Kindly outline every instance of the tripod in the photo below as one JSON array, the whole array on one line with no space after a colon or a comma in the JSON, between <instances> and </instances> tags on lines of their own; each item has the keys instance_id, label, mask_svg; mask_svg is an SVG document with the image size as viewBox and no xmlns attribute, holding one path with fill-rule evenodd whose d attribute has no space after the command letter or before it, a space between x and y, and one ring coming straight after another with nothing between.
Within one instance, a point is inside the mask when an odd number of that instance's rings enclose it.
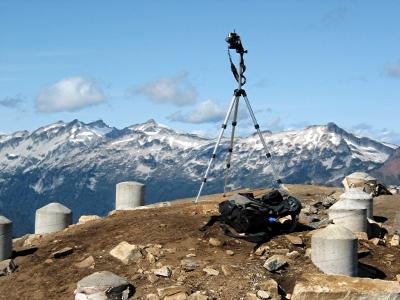
<instances>
[{"instance_id":1,"label":"tripod","mask_svg":"<svg viewBox=\"0 0 400 300\"><path fill-rule=\"evenodd\" d=\"M235 33L230 33L226 39L229 44L228 53L232 72L238 84L238 88L234 90L234 95L232 99L223 123L215 145L199 190L195 202L197 203L201 195L203 189L208 177L212 165L216 158L216 154L229 120L232 114L232 128L226 164L227 172L230 169L234 143L235 134L237 123L239 104L240 99L242 96L254 125L254 127L259 137L266 154L266 157L271 167L274 178L279 187L284 188L281 180L277 175L276 169L271 158L272 157L261 131L252 108L246 92L242 87L246 82L246 77L243 75L246 69L244 62L244 54L248 52L243 47L239 36ZM240 55L240 67L238 72L231 58L229 49L235 49ZM224 192L226 192L227 177L225 175Z\"/></svg>"}]
</instances>

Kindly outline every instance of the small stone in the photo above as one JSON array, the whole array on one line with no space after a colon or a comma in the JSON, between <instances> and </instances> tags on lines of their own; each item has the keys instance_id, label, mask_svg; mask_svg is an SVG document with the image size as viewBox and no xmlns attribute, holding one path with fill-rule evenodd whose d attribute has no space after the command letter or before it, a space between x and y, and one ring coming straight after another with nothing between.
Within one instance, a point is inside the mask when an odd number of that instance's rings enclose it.
<instances>
[{"instance_id":1,"label":"small stone","mask_svg":"<svg viewBox=\"0 0 400 300\"><path fill-rule=\"evenodd\" d=\"M286 297L287 300L290 300L292 298L292 294L288 293L287 293L285 297Z\"/></svg>"},{"instance_id":2,"label":"small stone","mask_svg":"<svg viewBox=\"0 0 400 300\"><path fill-rule=\"evenodd\" d=\"M147 278L149 281L149 282L153 284L154 283L159 280L159 277L154 274L149 274Z\"/></svg>"},{"instance_id":3,"label":"small stone","mask_svg":"<svg viewBox=\"0 0 400 300\"><path fill-rule=\"evenodd\" d=\"M266 261L263 266L269 271L272 272L274 272L278 270L287 264L287 262L284 256L280 255L273 255L273 256L266 260Z\"/></svg>"},{"instance_id":4,"label":"small stone","mask_svg":"<svg viewBox=\"0 0 400 300\"><path fill-rule=\"evenodd\" d=\"M156 257L158 257L162 255L161 245L148 245L145 249L147 253L149 253Z\"/></svg>"},{"instance_id":5,"label":"small stone","mask_svg":"<svg viewBox=\"0 0 400 300\"><path fill-rule=\"evenodd\" d=\"M185 292L181 292L173 295L167 296L163 299L166 300L186 300L187 298L187 294Z\"/></svg>"},{"instance_id":6,"label":"small stone","mask_svg":"<svg viewBox=\"0 0 400 300\"><path fill-rule=\"evenodd\" d=\"M0 276L4 276L8 275L12 273L17 269L17 265L15 263L13 259L9 259L1 261L0 262Z\"/></svg>"},{"instance_id":7,"label":"small stone","mask_svg":"<svg viewBox=\"0 0 400 300\"><path fill-rule=\"evenodd\" d=\"M266 251L270 249L270 247L268 245L264 244L260 246L255 250L254 254L258 256L262 256Z\"/></svg>"},{"instance_id":8,"label":"small stone","mask_svg":"<svg viewBox=\"0 0 400 300\"><path fill-rule=\"evenodd\" d=\"M311 257L311 253L312 249L311 248L307 248L305 251L305 257Z\"/></svg>"},{"instance_id":9,"label":"small stone","mask_svg":"<svg viewBox=\"0 0 400 300\"><path fill-rule=\"evenodd\" d=\"M397 274L396 277L397 281L399 281L400 283L400 274Z\"/></svg>"},{"instance_id":10,"label":"small stone","mask_svg":"<svg viewBox=\"0 0 400 300\"><path fill-rule=\"evenodd\" d=\"M257 300L259 299L256 294L252 293L248 292L250 293L246 293L245 300Z\"/></svg>"},{"instance_id":11,"label":"small stone","mask_svg":"<svg viewBox=\"0 0 400 300\"><path fill-rule=\"evenodd\" d=\"M262 281L259 285L260 289L269 292L271 298L276 299L280 299L279 293L278 290L278 283L273 279L267 279L269 280Z\"/></svg>"},{"instance_id":12,"label":"small stone","mask_svg":"<svg viewBox=\"0 0 400 300\"><path fill-rule=\"evenodd\" d=\"M137 245L133 245L128 243L125 241L123 241L115 247L109 252L112 256L118 259L123 263L125 264L129 264L133 262L137 262L139 260L143 257L143 255L140 249Z\"/></svg>"},{"instance_id":13,"label":"small stone","mask_svg":"<svg viewBox=\"0 0 400 300\"><path fill-rule=\"evenodd\" d=\"M271 296L269 292L263 290L259 290L258 292L257 290L257 297L261 299L269 299Z\"/></svg>"},{"instance_id":14,"label":"small stone","mask_svg":"<svg viewBox=\"0 0 400 300\"><path fill-rule=\"evenodd\" d=\"M195 270L200 265L198 261L193 259L182 259L180 264L181 264L182 269L187 272L189 272Z\"/></svg>"},{"instance_id":15,"label":"small stone","mask_svg":"<svg viewBox=\"0 0 400 300\"><path fill-rule=\"evenodd\" d=\"M295 259L299 257L300 255L301 254L297 251L292 251L288 253L287 252L286 256L291 259Z\"/></svg>"},{"instance_id":16,"label":"small stone","mask_svg":"<svg viewBox=\"0 0 400 300\"><path fill-rule=\"evenodd\" d=\"M276 248L278 249L272 249L268 251L271 254L276 254L285 255L291 251L288 249L282 249Z\"/></svg>"},{"instance_id":17,"label":"small stone","mask_svg":"<svg viewBox=\"0 0 400 300\"><path fill-rule=\"evenodd\" d=\"M86 268L93 267L95 263L95 261L93 257L94 256L90 256L88 257L83 260L79 262L74 264L77 268Z\"/></svg>"},{"instance_id":18,"label":"small stone","mask_svg":"<svg viewBox=\"0 0 400 300\"><path fill-rule=\"evenodd\" d=\"M171 276L172 272L171 268L168 266L164 266L160 268L153 271L154 274L161 277L165 277L169 278Z\"/></svg>"},{"instance_id":19,"label":"small stone","mask_svg":"<svg viewBox=\"0 0 400 300\"><path fill-rule=\"evenodd\" d=\"M394 235L393 236L390 241L390 245L393 246L399 246L400 244L400 236L396 234Z\"/></svg>"},{"instance_id":20,"label":"small stone","mask_svg":"<svg viewBox=\"0 0 400 300\"><path fill-rule=\"evenodd\" d=\"M190 253L186 255L187 258L196 257L196 254L194 253Z\"/></svg>"},{"instance_id":21,"label":"small stone","mask_svg":"<svg viewBox=\"0 0 400 300\"><path fill-rule=\"evenodd\" d=\"M58 259L59 258L69 255L73 253L73 248L69 247L66 247L64 248L53 253L52 253L51 257Z\"/></svg>"},{"instance_id":22,"label":"small stone","mask_svg":"<svg viewBox=\"0 0 400 300\"><path fill-rule=\"evenodd\" d=\"M160 300L160 298L155 294L150 294L146 295L146 300Z\"/></svg>"},{"instance_id":23,"label":"small stone","mask_svg":"<svg viewBox=\"0 0 400 300\"><path fill-rule=\"evenodd\" d=\"M53 263L53 259L48 258L49 259L47 259L43 262L46 264L52 264Z\"/></svg>"},{"instance_id":24,"label":"small stone","mask_svg":"<svg viewBox=\"0 0 400 300\"><path fill-rule=\"evenodd\" d=\"M215 247L218 247L222 245L222 242L216 238L210 238L209 240L209 244L210 244Z\"/></svg>"},{"instance_id":25,"label":"small stone","mask_svg":"<svg viewBox=\"0 0 400 300\"><path fill-rule=\"evenodd\" d=\"M219 275L219 271L216 270L212 268L208 267L204 268L203 267L203 271L208 275L213 276L217 276Z\"/></svg>"},{"instance_id":26,"label":"small stone","mask_svg":"<svg viewBox=\"0 0 400 300\"><path fill-rule=\"evenodd\" d=\"M368 240L368 234L365 232L354 232L354 233L358 239L359 240Z\"/></svg>"},{"instance_id":27,"label":"small stone","mask_svg":"<svg viewBox=\"0 0 400 300\"><path fill-rule=\"evenodd\" d=\"M209 298L205 295L201 294L201 292L200 291L196 291L196 292L191 294L190 296L189 294L188 300L206 300Z\"/></svg>"},{"instance_id":28,"label":"small stone","mask_svg":"<svg viewBox=\"0 0 400 300\"><path fill-rule=\"evenodd\" d=\"M234 255L234 251L230 250L226 250L226 254L230 256L233 256Z\"/></svg>"},{"instance_id":29,"label":"small stone","mask_svg":"<svg viewBox=\"0 0 400 300\"><path fill-rule=\"evenodd\" d=\"M76 224L80 225L90 222L98 220L101 220L102 218L96 215L82 215L79 219L78 223Z\"/></svg>"},{"instance_id":30,"label":"small stone","mask_svg":"<svg viewBox=\"0 0 400 300\"><path fill-rule=\"evenodd\" d=\"M157 291L159 297L163 299L165 297L174 295L180 293L186 293L186 288L183 286L167 286L169 287L158 288Z\"/></svg>"},{"instance_id":31,"label":"small stone","mask_svg":"<svg viewBox=\"0 0 400 300\"><path fill-rule=\"evenodd\" d=\"M225 276L230 276L232 272L232 268L226 265L222 265L221 268L222 271Z\"/></svg>"},{"instance_id":32,"label":"small stone","mask_svg":"<svg viewBox=\"0 0 400 300\"><path fill-rule=\"evenodd\" d=\"M302 246L303 245L303 241L301 237L300 236L290 235L285 235L285 237L288 241L294 245L298 246Z\"/></svg>"},{"instance_id":33,"label":"small stone","mask_svg":"<svg viewBox=\"0 0 400 300\"><path fill-rule=\"evenodd\" d=\"M153 264L157 261L156 257L152 254L151 253L147 253L146 257L147 261L151 264Z\"/></svg>"},{"instance_id":34,"label":"small stone","mask_svg":"<svg viewBox=\"0 0 400 300\"><path fill-rule=\"evenodd\" d=\"M369 240L371 242L375 245L385 245L385 243L382 239L378 238L373 238Z\"/></svg>"}]
</instances>

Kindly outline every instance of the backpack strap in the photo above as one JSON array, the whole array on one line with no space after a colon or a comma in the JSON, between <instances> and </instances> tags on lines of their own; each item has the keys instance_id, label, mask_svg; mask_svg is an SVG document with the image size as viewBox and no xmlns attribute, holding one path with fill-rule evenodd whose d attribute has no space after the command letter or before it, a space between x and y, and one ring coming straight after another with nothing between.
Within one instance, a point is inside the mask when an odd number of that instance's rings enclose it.
<instances>
[{"instance_id":1,"label":"backpack strap","mask_svg":"<svg viewBox=\"0 0 400 300\"><path fill-rule=\"evenodd\" d=\"M209 229L211 227L217 222L222 222L222 218L219 214L218 216L211 216L208 222L203 226L198 229L201 231L205 231Z\"/></svg>"},{"instance_id":2,"label":"backpack strap","mask_svg":"<svg viewBox=\"0 0 400 300\"><path fill-rule=\"evenodd\" d=\"M254 233L240 234L233 232L227 225L222 223L220 226L224 232L225 235L238 239L243 239L253 243L262 243L268 240L271 236L272 235L268 232L260 232Z\"/></svg>"}]
</instances>

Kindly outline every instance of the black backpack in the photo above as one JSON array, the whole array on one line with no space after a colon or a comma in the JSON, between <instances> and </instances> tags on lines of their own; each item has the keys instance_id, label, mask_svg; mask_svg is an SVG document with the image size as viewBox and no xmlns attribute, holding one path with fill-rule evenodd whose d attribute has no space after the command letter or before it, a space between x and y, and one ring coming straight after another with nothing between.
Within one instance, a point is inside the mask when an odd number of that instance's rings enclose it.
<instances>
[{"instance_id":1,"label":"black backpack","mask_svg":"<svg viewBox=\"0 0 400 300\"><path fill-rule=\"evenodd\" d=\"M205 231L218 221L226 235L237 238L241 238L253 242L259 243L269 239L275 233L280 230L281 225L277 220L282 217L289 215L296 221L301 209L301 205L299 201L293 197L289 196L284 198L279 191L275 190L264 195L260 198L254 198L253 193L240 193L233 196L228 200L224 201L219 204L219 209L220 215L211 217L207 224L200 228L201 231Z\"/></svg>"}]
</instances>

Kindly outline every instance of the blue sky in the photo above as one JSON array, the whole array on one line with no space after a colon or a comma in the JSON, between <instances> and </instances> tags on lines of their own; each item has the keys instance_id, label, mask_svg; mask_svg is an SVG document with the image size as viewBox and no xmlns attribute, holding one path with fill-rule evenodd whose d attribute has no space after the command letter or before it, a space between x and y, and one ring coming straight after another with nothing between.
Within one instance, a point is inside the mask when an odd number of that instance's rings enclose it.
<instances>
[{"instance_id":1,"label":"blue sky","mask_svg":"<svg viewBox=\"0 0 400 300\"><path fill-rule=\"evenodd\" d=\"M248 82L245 87L263 129L278 130L303 127L309 124L325 124L332 121L345 128L364 135L400 144L399 112L400 108L400 1L108 1L14 1L1 0L0 6L0 132L7 133L24 129L30 130L59 120L70 121L76 118L86 122L102 119L110 125L120 128L153 118L162 123L181 130L217 135L220 121L230 100L235 84L229 68L224 37L235 28L249 52L246 56ZM243 109L240 125L242 135L250 132L250 124Z\"/></svg>"}]
</instances>

